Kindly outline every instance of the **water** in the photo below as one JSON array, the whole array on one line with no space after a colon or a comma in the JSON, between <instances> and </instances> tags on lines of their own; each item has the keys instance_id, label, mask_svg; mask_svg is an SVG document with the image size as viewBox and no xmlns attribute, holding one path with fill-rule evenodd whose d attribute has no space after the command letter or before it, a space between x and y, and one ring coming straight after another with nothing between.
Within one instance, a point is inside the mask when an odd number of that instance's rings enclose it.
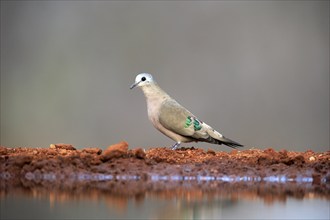
<instances>
[{"instance_id":1,"label":"water","mask_svg":"<svg viewBox=\"0 0 330 220\"><path fill-rule=\"evenodd\" d=\"M256 219L330 219L330 187L328 182L323 182L319 184L313 184L311 177L299 177L292 179L282 176L273 176L261 178L253 177L224 176L220 178L214 178L206 176L202 176L191 178L179 176L161 176L155 175L147 180L132 176L114 176L98 174L92 175L80 173L74 175L68 179L56 179L56 176L49 174L41 176L35 176L31 173L22 178L14 181L7 175L3 175L1 181L1 219L112 219Z\"/></svg>"},{"instance_id":2,"label":"water","mask_svg":"<svg viewBox=\"0 0 330 220\"><path fill-rule=\"evenodd\" d=\"M121 218L128 219L163 219L167 218L204 219L300 219L329 219L329 201L322 199L315 199L311 198L301 200L290 198L283 201L276 201L269 203L261 199L257 199L241 198L237 199L221 198L221 196L216 196L212 199L190 200L181 196L170 198L164 198L160 195L147 197L140 200L136 198L128 198L122 197L116 198L106 195L95 198L71 198L61 194L62 198L58 201L52 201L53 195L36 198L16 195L1 199L1 219L66 219L70 218L79 219L104 219L113 218L117 219Z\"/></svg>"}]
</instances>

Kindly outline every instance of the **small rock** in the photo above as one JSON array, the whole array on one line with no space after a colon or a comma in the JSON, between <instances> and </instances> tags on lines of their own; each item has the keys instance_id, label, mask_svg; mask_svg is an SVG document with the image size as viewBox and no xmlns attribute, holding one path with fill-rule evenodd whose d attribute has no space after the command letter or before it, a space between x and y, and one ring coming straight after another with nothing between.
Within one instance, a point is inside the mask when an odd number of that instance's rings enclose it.
<instances>
[{"instance_id":1,"label":"small rock","mask_svg":"<svg viewBox=\"0 0 330 220\"><path fill-rule=\"evenodd\" d=\"M95 154L100 155L102 153L102 149L98 148L84 148L86 149L82 149L82 153L83 152L91 154Z\"/></svg>"},{"instance_id":2,"label":"small rock","mask_svg":"<svg viewBox=\"0 0 330 220\"><path fill-rule=\"evenodd\" d=\"M216 152L214 150L210 149L208 149L207 152L207 154L216 155Z\"/></svg>"},{"instance_id":3,"label":"small rock","mask_svg":"<svg viewBox=\"0 0 330 220\"><path fill-rule=\"evenodd\" d=\"M53 149L55 149L55 147L56 149L55 144L50 144L50 148Z\"/></svg>"},{"instance_id":4,"label":"small rock","mask_svg":"<svg viewBox=\"0 0 330 220\"><path fill-rule=\"evenodd\" d=\"M50 144L50 148L53 149L59 149L72 150L76 150L76 148L75 148L70 144L58 143L60 144Z\"/></svg>"},{"instance_id":5,"label":"small rock","mask_svg":"<svg viewBox=\"0 0 330 220\"><path fill-rule=\"evenodd\" d=\"M106 161L112 158L118 158L123 157L127 155L128 147L128 146L127 142L123 141L122 142L109 146L101 155L100 159L103 161Z\"/></svg>"},{"instance_id":6,"label":"small rock","mask_svg":"<svg viewBox=\"0 0 330 220\"><path fill-rule=\"evenodd\" d=\"M106 151L108 150L112 150L110 151L116 150L120 151L127 152L128 148L128 143L124 141L123 141L121 142L120 142L116 144L109 146L106 150Z\"/></svg>"},{"instance_id":7,"label":"small rock","mask_svg":"<svg viewBox=\"0 0 330 220\"><path fill-rule=\"evenodd\" d=\"M312 157L309 157L309 161L315 161L316 160L314 156L310 156Z\"/></svg>"},{"instance_id":8,"label":"small rock","mask_svg":"<svg viewBox=\"0 0 330 220\"><path fill-rule=\"evenodd\" d=\"M133 149L132 152L134 154L136 158L141 159L145 159L146 158L146 154L144 150L141 148L137 148L139 149Z\"/></svg>"}]
</instances>

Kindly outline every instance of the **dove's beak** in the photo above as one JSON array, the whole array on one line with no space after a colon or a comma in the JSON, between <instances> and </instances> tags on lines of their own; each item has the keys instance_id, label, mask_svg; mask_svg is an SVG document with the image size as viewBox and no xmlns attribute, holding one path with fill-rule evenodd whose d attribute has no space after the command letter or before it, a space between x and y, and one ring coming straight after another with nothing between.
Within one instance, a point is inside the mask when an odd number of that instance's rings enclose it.
<instances>
[{"instance_id":1,"label":"dove's beak","mask_svg":"<svg viewBox=\"0 0 330 220\"><path fill-rule=\"evenodd\" d=\"M131 89L135 88L137 85L138 87L138 85L141 81L137 82L136 82L131 85L130 88Z\"/></svg>"}]
</instances>

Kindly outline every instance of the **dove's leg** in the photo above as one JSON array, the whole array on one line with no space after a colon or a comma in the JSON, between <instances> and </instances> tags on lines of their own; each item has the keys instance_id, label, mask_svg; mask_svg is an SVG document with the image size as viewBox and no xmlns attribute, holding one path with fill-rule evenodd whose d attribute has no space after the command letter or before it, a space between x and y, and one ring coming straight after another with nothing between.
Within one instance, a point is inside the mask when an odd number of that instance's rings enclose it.
<instances>
[{"instance_id":1,"label":"dove's leg","mask_svg":"<svg viewBox=\"0 0 330 220\"><path fill-rule=\"evenodd\" d=\"M177 142L170 148L173 150L174 150L180 146L181 142Z\"/></svg>"}]
</instances>

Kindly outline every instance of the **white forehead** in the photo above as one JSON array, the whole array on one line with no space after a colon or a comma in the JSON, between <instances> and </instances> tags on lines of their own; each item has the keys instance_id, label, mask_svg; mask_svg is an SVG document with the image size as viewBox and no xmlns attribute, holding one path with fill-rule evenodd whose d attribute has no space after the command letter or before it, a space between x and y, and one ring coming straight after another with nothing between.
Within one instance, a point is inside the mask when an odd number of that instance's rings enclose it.
<instances>
[{"instance_id":1,"label":"white forehead","mask_svg":"<svg viewBox=\"0 0 330 220\"><path fill-rule=\"evenodd\" d=\"M140 80L144 77L145 77L147 81L152 82L150 81L154 81L152 75L148 73L141 73L137 75L135 79L136 82L142 81Z\"/></svg>"}]
</instances>

